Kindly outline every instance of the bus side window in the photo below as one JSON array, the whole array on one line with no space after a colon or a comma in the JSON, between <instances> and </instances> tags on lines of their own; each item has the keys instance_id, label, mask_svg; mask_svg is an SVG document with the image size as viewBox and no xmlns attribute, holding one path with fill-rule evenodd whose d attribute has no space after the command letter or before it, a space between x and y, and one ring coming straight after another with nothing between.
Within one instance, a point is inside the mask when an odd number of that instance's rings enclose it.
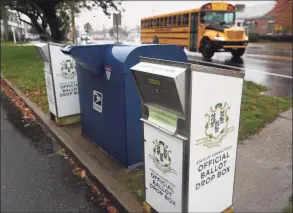
<instances>
[{"instance_id":1,"label":"bus side window","mask_svg":"<svg viewBox=\"0 0 293 213\"><path fill-rule=\"evenodd\" d=\"M163 27L164 25L164 21L162 17L160 20L160 27Z\"/></svg>"},{"instance_id":2,"label":"bus side window","mask_svg":"<svg viewBox=\"0 0 293 213\"><path fill-rule=\"evenodd\" d=\"M189 24L188 20L189 22L189 14L184 14L183 17L183 25L188 25Z\"/></svg>"},{"instance_id":3,"label":"bus side window","mask_svg":"<svg viewBox=\"0 0 293 213\"><path fill-rule=\"evenodd\" d=\"M159 24L159 18L157 18L157 27L161 26Z\"/></svg>"},{"instance_id":4,"label":"bus side window","mask_svg":"<svg viewBox=\"0 0 293 213\"><path fill-rule=\"evenodd\" d=\"M150 21L150 27L152 28L153 27L153 23L152 19L148 20Z\"/></svg>"},{"instance_id":5,"label":"bus side window","mask_svg":"<svg viewBox=\"0 0 293 213\"><path fill-rule=\"evenodd\" d=\"M173 26L176 26L177 18L176 20L177 16L173 16Z\"/></svg>"},{"instance_id":6,"label":"bus side window","mask_svg":"<svg viewBox=\"0 0 293 213\"><path fill-rule=\"evenodd\" d=\"M168 19L167 17L164 17L164 27L168 26L167 25Z\"/></svg>"},{"instance_id":7,"label":"bus side window","mask_svg":"<svg viewBox=\"0 0 293 213\"><path fill-rule=\"evenodd\" d=\"M154 26L156 29L157 25L157 19L154 19Z\"/></svg>"},{"instance_id":8,"label":"bus side window","mask_svg":"<svg viewBox=\"0 0 293 213\"><path fill-rule=\"evenodd\" d=\"M178 21L177 24L178 26L181 25L181 15L178 15L178 19L177 17Z\"/></svg>"},{"instance_id":9,"label":"bus side window","mask_svg":"<svg viewBox=\"0 0 293 213\"><path fill-rule=\"evenodd\" d=\"M149 20L146 20L146 27L149 28Z\"/></svg>"},{"instance_id":10,"label":"bus side window","mask_svg":"<svg viewBox=\"0 0 293 213\"><path fill-rule=\"evenodd\" d=\"M141 20L141 28L144 28L144 22L145 21Z\"/></svg>"},{"instance_id":11,"label":"bus side window","mask_svg":"<svg viewBox=\"0 0 293 213\"><path fill-rule=\"evenodd\" d=\"M168 26L172 26L172 17L169 17L168 20Z\"/></svg>"}]
</instances>

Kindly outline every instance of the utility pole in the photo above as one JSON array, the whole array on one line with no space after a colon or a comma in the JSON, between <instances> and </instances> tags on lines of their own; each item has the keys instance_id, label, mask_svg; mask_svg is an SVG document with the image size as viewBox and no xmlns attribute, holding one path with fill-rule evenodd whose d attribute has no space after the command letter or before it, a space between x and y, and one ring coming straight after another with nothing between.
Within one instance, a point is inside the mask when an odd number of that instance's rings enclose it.
<instances>
[{"instance_id":1,"label":"utility pole","mask_svg":"<svg viewBox=\"0 0 293 213\"><path fill-rule=\"evenodd\" d=\"M117 23L116 27L117 33L117 44L119 39L118 33L119 31L119 25Z\"/></svg>"},{"instance_id":2,"label":"utility pole","mask_svg":"<svg viewBox=\"0 0 293 213\"><path fill-rule=\"evenodd\" d=\"M75 24L74 9L73 5L71 5L71 18L72 32L72 36L73 44L77 44L76 31Z\"/></svg>"},{"instance_id":3,"label":"utility pole","mask_svg":"<svg viewBox=\"0 0 293 213\"><path fill-rule=\"evenodd\" d=\"M120 12L116 14L114 12L113 17L113 30L116 25L117 35L117 44L119 40L118 32L119 34L119 27L121 24L121 14Z\"/></svg>"}]
</instances>

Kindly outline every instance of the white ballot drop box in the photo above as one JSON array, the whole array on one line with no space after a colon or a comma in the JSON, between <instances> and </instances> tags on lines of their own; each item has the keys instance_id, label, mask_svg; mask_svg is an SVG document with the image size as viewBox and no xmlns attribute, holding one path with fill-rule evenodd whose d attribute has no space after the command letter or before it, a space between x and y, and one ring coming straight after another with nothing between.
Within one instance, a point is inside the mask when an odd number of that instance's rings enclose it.
<instances>
[{"instance_id":1,"label":"white ballot drop box","mask_svg":"<svg viewBox=\"0 0 293 213\"><path fill-rule=\"evenodd\" d=\"M146 58L140 58L140 62L131 68L132 74L142 102L142 113L141 117L144 135L143 141L144 145L145 198L145 202L158 212L222 212L232 207L239 123L243 81L244 75L237 70L194 64L190 64Z\"/></svg>"},{"instance_id":2,"label":"white ballot drop box","mask_svg":"<svg viewBox=\"0 0 293 213\"><path fill-rule=\"evenodd\" d=\"M61 52L61 48L66 45L62 45L54 43L36 43L35 46L44 63L43 71L44 71L46 83L46 88L51 119L55 121L59 125L66 125L79 122L80 120L80 111L79 94L77 78L75 61L66 55Z\"/></svg>"}]
</instances>

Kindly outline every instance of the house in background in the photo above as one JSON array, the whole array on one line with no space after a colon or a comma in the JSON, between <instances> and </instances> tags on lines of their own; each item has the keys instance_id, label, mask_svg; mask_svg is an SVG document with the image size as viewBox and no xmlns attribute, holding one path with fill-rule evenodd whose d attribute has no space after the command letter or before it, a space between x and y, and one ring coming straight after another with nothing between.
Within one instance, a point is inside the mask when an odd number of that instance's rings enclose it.
<instances>
[{"instance_id":1,"label":"house in background","mask_svg":"<svg viewBox=\"0 0 293 213\"><path fill-rule=\"evenodd\" d=\"M8 31L12 32L14 31L16 39L16 40L20 41L23 36L26 37L28 32L28 24L25 23L19 20L19 19L16 12L7 10L7 19L8 27ZM5 20L1 19L1 36L3 36L4 28L4 21Z\"/></svg>"},{"instance_id":2,"label":"house in background","mask_svg":"<svg viewBox=\"0 0 293 213\"><path fill-rule=\"evenodd\" d=\"M236 24L241 27L243 27L247 31L257 33L261 36L271 36L275 37L281 35L292 36L292 0L280 0L276 1L272 1L267 3L244 8L243 12L236 12Z\"/></svg>"}]
</instances>

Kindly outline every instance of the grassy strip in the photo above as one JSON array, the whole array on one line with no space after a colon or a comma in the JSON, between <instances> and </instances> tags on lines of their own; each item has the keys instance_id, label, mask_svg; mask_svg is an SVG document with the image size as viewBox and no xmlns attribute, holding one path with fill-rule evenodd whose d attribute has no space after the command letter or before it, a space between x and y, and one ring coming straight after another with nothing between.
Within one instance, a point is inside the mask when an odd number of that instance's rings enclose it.
<instances>
[{"instance_id":1,"label":"grassy strip","mask_svg":"<svg viewBox=\"0 0 293 213\"><path fill-rule=\"evenodd\" d=\"M270 89L266 87L258 84L250 82L244 82L243 92L241 110L240 124L239 133L239 141L246 139L250 135L256 133L268 123L273 121L280 113L285 111L292 107L292 99L285 97L279 97L265 96L261 94L261 93Z\"/></svg>"},{"instance_id":2,"label":"grassy strip","mask_svg":"<svg viewBox=\"0 0 293 213\"><path fill-rule=\"evenodd\" d=\"M1 46L1 73L17 87L27 96L39 106L43 111L48 112L47 96L46 92L45 77L44 79L43 64L41 59L37 53L35 47L29 46L26 47L22 46Z\"/></svg>"},{"instance_id":3,"label":"grassy strip","mask_svg":"<svg viewBox=\"0 0 293 213\"><path fill-rule=\"evenodd\" d=\"M0 41L1 45L8 46L15 46L21 44L26 44L30 42L22 41L18 41L15 43L12 41L1 41L1 43Z\"/></svg>"},{"instance_id":4,"label":"grassy strip","mask_svg":"<svg viewBox=\"0 0 293 213\"><path fill-rule=\"evenodd\" d=\"M281 211L283 212L281 213L292 213L292 194L289 199L289 205Z\"/></svg>"},{"instance_id":5,"label":"grassy strip","mask_svg":"<svg viewBox=\"0 0 293 213\"><path fill-rule=\"evenodd\" d=\"M39 106L43 111L48 112L48 108L44 74L42 70L42 62L34 47L29 46L25 47L1 46L1 66L2 74L8 79L27 96ZM248 136L257 132L268 123L273 121L280 113L289 109L292 105L292 99L290 98L265 96L260 93L269 89L267 87L250 82L244 82L240 121L239 136L239 140L245 140ZM139 169L133 171L129 170L122 172L116 176L116 179L126 185L127 187L139 201L143 201L143 171Z\"/></svg>"}]
</instances>

